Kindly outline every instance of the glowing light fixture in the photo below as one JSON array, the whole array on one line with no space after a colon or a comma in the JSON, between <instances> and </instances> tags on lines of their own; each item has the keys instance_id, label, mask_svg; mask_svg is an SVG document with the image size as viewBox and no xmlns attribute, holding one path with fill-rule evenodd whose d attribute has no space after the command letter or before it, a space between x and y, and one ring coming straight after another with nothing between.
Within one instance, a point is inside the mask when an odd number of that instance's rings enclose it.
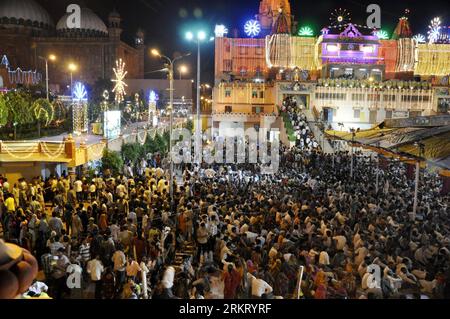
<instances>
[{"instance_id":1,"label":"glowing light fixture","mask_svg":"<svg viewBox=\"0 0 450 319\"><path fill-rule=\"evenodd\" d=\"M244 26L244 31L248 37L254 37L258 36L261 31L261 27L260 23L256 20L250 20L246 22Z\"/></svg>"},{"instance_id":2,"label":"glowing light fixture","mask_svg":"<svg viewBox=\"0 0 450 319\"><path fill-rule=\"evenodd\" d=\"M298 36L314 36L314 31L309 26L305 26L301 28L300 28L298 32Z\"/></svg>"},{"instance_id":3,"label":"glowing light fixture","mask_svg":"<svg viewBox=\"0 0 450 319\"><path fill-rule=\"evenodd\" d=\"M227 33L228 35L228 29L224 26L226 25L216 25L215 28L214 32L216 37L224 37Z\"/></svg>"}]
</instances>

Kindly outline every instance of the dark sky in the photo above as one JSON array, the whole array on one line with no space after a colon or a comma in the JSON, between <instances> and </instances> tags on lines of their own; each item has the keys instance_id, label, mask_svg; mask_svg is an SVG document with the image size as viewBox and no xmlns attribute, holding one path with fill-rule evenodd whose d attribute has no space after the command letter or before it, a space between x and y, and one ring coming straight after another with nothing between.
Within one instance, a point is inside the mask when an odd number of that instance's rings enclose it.
<instances>
[{"instance_id":1,"label":"dark sky","mask_svg":"<svg viewBox=\"0 0 450 319\"><path fill-rule=\"evenodd\" d=\"M172 55L178 52L196 51L195 46L184 40L185 31L198 25L208 28L212 36L215 24L224 24L231 30L235 28L241 29L245 21L253 17L258 11L260 0L91 0L87 1L65 0L38 0L50 13L56 22L64 14L66 6L71 3L80 3L86 5L99 15L105 22L110 11L114 8L123 16L124 40L131 43L132 37L139 26L146 32L146 43L148 48L156 47L167 55ZM352 22L364 25L368 15L365 11L368 4L375 3L380 5L382 12L382 27L391 33L405 8L410 8L410 21L414 33L426 34L429 21L436 16L440 16L445 25L450 25L450 0L444 0L321 0L291 0L292 12L300 25L311 25L317 33L323 27L329 24L329 18L332 10L342 7L352 12ZM202 56L202 82L213 80L214 58L214 48L213 43L203 45ZM152 71L158 69L158 63L149 57L146 61L146 71ZM189 77L194 78L195 60L195 54L187 60L191 71ZM157 77L157 74L150 74L149 77Z\"/></svg>"}]
</instances>

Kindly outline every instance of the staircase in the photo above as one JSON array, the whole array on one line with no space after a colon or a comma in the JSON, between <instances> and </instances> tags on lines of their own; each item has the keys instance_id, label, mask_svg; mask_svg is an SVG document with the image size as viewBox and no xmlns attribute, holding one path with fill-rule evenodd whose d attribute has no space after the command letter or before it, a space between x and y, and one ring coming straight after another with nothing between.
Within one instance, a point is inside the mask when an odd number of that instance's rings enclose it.
<instances>
[{"instance_id":1,"label":"staircase","mask_svg":"<svg viewBox=\"0 0 450 319\"><path fill-rule=\"evenodd\" d=\"M317 122L315 117L310 109L307 110L304 110L304 115L305 113L308 123L308 125L315 137L318 143L320 143L324 153L329 154L335 153L334 149L330 143L326 138L325 135L320 129Z\"/></svg>"}]
</instances>

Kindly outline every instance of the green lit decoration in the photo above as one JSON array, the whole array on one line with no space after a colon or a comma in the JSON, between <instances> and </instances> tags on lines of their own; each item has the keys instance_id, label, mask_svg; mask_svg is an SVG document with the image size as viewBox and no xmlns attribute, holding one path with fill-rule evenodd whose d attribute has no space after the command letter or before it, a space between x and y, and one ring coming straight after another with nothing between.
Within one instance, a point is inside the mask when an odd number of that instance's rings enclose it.
<instances>
[{"instance_id":1,"label":"green lit decoration","mask_svg":"<svg viewBox=\"0 0 450 319\"><path fill-rule=\"evenodd\" d=\"M378 30L380 31L376 31L375 34L380 40L385 40L389 39L389 35L387 31L383 30Z\"/></svg>"},{"instance_id":2,"label":"green lit decoration","mask_svg":"<svg viewBox=\"0 0 450 319\"><path fill-rule=\"evenodd\" d=\"M301 27L298 32L298 36L314 36L314 31L308 26L303 26L305 27Z\"/></svg>"}]
</instances>

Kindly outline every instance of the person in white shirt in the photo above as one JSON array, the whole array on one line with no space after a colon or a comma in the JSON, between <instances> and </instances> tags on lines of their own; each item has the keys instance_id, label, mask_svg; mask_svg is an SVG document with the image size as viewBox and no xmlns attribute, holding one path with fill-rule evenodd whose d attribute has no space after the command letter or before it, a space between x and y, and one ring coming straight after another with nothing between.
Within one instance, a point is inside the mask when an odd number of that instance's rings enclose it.
<instances>
[{"instance_id":1,"label":"person in white shirt","mask_svg":"<svg viewBox=\"0 0 450 319\"><path fill-rule=\"evenodd\" d=\"M148 292L147 275L149 271L149 270L146 264L147 260L148 259L144 256L140 264L141 274L142 292L144 299L148 299Z\"/></svg>"},{"instance_id":2,"label":"person in white shirt","mask_svg":"<svg viewBox=\"0 0 450 319\"><path fill-rule=\"evenodd\" d=\"M254 299L259 299L261 298L263 294L269 294L273 292L273 289L268 283L261 279L256 278L256 277L249 273L247 274L251 285L251 291L253 300Z\"/></svg>"},{"instance_id":3,"label":"person in white shirt","mask_svg":"<svg viewBox=\"0 0 450 319\"><path fill-rule=\"evenodd\" d=\"M87 267L87 272L90 274L91 280L95 285L95 299L101 299L101 280L102 274L104 271L104 267L100 259L100 256L96 256L96 258L89 261Z\"/></svg>"},{"instance_id":4,"label":"person in white shirt","mask_svg":"<svg viewBox=\"0 0 450 319\"><path fill-rule=\"evenodd\" d=\"M74 189L76 193L77 199L79 201L83 200L82 199L82 188L83 182L79 179L77 179L74 183Z\"/></svg>"}]
</instances>

